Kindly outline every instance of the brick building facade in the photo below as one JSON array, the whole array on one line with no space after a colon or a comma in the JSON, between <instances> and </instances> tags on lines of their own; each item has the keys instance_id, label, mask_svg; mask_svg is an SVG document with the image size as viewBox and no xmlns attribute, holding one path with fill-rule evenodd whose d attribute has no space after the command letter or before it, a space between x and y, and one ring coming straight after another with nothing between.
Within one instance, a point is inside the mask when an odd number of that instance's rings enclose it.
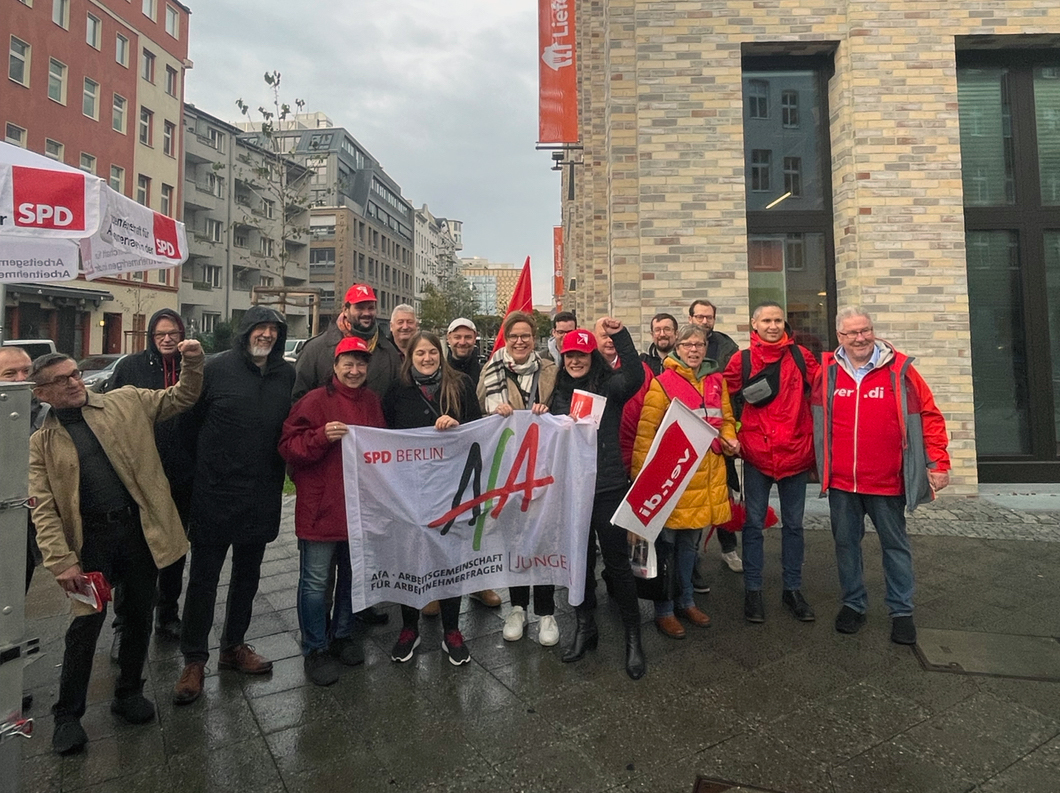
<instances>
[{"instance_id":1,"label":"brick building facade","mask_svg":"<svg viewBox=\"0 0 1060 793\"><path fill-rule=\"evenodd\" d=\"M948 420L954 466L953 493L974 494L978 481L1060 481L1060 390L1060 282L1060 220L1060 93L1052 88L1060 72L1060 2L802 2L798 0L652 3L639 0L578 0L581 153L573 201L562 200L569 306L585 317L611 312L644 334L651 315L664 309L683 316L692 297L706 296L718 305L718 326L746 345L749 309L759 299L781 299L800 337L815 348L834 346L835 307L858 302L872 311L878 335L915 357Z\"/></svg>"}]
</instances>

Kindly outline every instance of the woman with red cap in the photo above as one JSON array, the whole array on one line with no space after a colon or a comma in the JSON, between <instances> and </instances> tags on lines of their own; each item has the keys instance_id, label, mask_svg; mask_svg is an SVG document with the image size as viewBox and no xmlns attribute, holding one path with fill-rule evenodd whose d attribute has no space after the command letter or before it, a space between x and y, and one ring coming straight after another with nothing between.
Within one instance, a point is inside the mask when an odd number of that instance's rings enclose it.
<instances>
[{"instance_id":1,"label":"woman with red cap","mask_svg":"<svg viewBox=\"0 0 1060 793\"><path fill-rule=\"evenodd\" d=\"M363 650L354 637L351 591L352 575L348 543L341 447L340 441L351 425L386 428L379 395L365 387L371 355L368 344L356 335L342 339L334 349L333 374L326 384L309 392L294 405L281 433L279 452L288 463L297 492L295 522L300 558L297 606L306 676L315 684L325 686L338 681L340 664L355 665L364 662ZM326 597L329 569L336 562L338 571L329 633Z\"/></svg>"},{"instance_id":2,"label":"woman with red cap","mask_svg":"<svg viewBox=\"0 0 1060 793\"><path fill-rule=\"evenodd\" d=\"M597 324L614 344L621 365L614 370L599 351L595 335L590 331L579 329L567 333L562 342L563 367L557 377L550 410L553 415L569 415L575 388L603 396L606 401L597 434L597 472L587 551L584 601L575 609L576 629L572 645L563 655L563 661L569 663L581 660L586 652L597 647L599 635L594 615L596 605L595 582L596 545L599 541L613 597L618 604L625 630L626 644L626 672L633 680L640 679L646 673L646 663L641 643L640 614L635 582L630 565L627 532L609 522L630 484L619 446L619 429L624 406L639 391L644 379L644 371L629 333L617 319L604 318Z\"/></svg>"},{"instance_id":3,"label":"woman with red cap","mask_svg":"<svg viewBox=\"0 0 1060 793\"><path fill-rule=\"evenodd\" d=\"M433 333L419 332L410 339L398 380L387 394L384 412L389 428L398 429L433 427L437 430L445 430L481 418L482 414L475 392L475 387L467 377L454 369L447 361L439 338ZM444 636L442 646L452 664L458 666L470 662L470 656L458 626L461 598L457 596L440 600L441 616ZM419 626L420 609L401 605L403 628L392 650L391 659L397 663L409 661L420 643Z\"/></svg>"}]
</instances>

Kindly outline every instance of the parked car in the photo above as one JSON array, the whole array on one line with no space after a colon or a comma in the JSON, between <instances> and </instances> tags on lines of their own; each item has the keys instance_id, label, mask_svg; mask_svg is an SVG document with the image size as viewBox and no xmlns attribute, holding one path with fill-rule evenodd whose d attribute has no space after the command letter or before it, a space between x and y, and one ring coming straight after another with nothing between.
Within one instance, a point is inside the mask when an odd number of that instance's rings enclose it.
<instances>
[{"instance_id":1,"label":"parked car","mask_svg":"<svg viewBox=\"0 0 1060 793\"><path fill-rule=\"evenodd\" d=\"M24 349L31 359L35 359L45 354L57 352L54 342L49 339L15 339L13 340L4 340L3 346L18 346Z\"/></svg>"},{"instance_id":2,"label":"parked car","mask_svg":"<svg viewBox=\"0 0 1060 793\"><path fill-rule=\"evenodd\" d=\"M307 341L307 339L289 339L286 340L284 355L284 359L292 363L296 362L298 357Z\"/></svg>"},{"instance_id":3,"label":"parked car","mask_svg":"<svg viewBox=\"0 0 1060 793\"><path fill-rule=\"evenodd\" d=\"M113 376L117 363L124 358L126 354L100 354L83 359L78 363L78 367L81 371L85 387L96 393L102 393Z\"/></svg>"}]
</instances>

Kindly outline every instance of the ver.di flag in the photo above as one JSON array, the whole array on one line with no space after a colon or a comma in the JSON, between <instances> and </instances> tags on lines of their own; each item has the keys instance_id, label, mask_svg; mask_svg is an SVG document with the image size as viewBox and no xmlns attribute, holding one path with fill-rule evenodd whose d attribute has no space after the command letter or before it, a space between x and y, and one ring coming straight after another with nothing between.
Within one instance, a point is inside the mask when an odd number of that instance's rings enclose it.
<instances>
[{"instance_id":1,"label":"ver.di flag","mask_svg":"<svg viewBox=\"0 0 1060 793\"><path fill-rule=\"evenodd\" d=\"M679 400L673 399L665 414L641 470L611 520L614 525L624 528L653 542L665 524L714 439L718 437L718 432Z\"/></svg>"},{"instance_id":2,"label":"ver.di flag","mask_svg":"<svg viewBox=\"0 0 1060 793\"><path fill-rule=\"evenodd\" d=\"M583 600L588 531L594 494L596 469L596 427L588 422L518 410L509 417L493 416L445 431L430 428L397 431L353 426L342 441L345 493L355 612L384 600L421 608L431 601L491 588L545 584L568 587L572 606Z\"/></svg>"}]
</instances>

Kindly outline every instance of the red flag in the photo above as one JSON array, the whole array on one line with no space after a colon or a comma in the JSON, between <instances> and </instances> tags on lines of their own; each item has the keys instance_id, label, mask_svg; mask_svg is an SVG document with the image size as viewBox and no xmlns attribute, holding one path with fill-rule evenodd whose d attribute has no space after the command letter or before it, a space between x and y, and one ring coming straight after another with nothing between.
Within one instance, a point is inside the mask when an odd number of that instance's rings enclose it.
<instances>
[{"instance_id":1,"label":"red flag","mask_svg":"<svg viewBox=\"0 0 1060 793\"><path fill-rule=\"evenodd\" d=\"M532 289L532 283L530 265L530 257L527 256L506 312L505 318L514 311L522 311L529 314L533 312ZM504 345L503 320L502 319L502 327L499 330L490 358Z\"/></svg>"}]
</instances>

